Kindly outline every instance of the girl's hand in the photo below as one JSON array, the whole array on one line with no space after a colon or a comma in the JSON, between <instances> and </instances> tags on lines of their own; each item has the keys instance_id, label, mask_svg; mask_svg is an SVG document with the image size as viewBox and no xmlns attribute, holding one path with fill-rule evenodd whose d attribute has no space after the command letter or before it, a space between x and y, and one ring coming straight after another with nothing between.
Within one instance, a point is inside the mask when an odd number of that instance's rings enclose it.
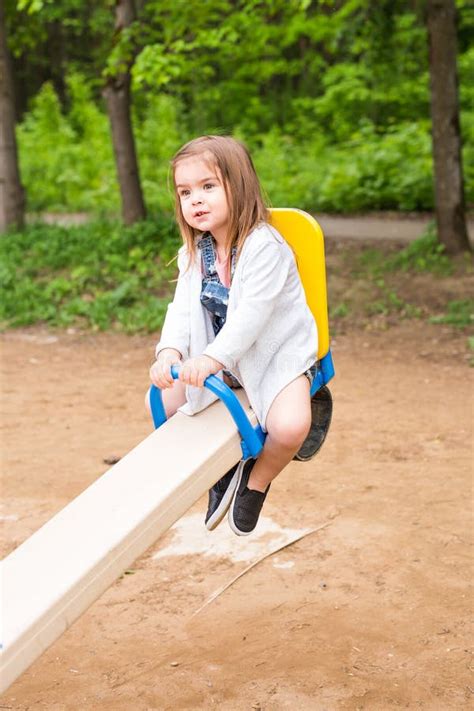
<instances>
[{"instance_id":1,"label":"girl's hand","mask_svg":"<svg viewBox=\"0 0 474 711\"><path fill-rule=\"evenodd\" d=\"M204 382L207 377L220 371L224 366L218 361L206 355L203 355L196 358L192 358L185 361L180 369L179 380L186 384L198 387L203 387Z\"/></svg>"},{"instance_id":2,"label":"girl's hand","mask_svg":"<svg viewBox=\"0 0 474 711\"><path fill-rule=\"evenodd\" d=\"M174 381L171 375L171 365L181 364L181 352L171 348L166 348L159 352L157 359L150 369L150 378L153 384L160 389L172 388Z\"/></svg>"}]
</instances>

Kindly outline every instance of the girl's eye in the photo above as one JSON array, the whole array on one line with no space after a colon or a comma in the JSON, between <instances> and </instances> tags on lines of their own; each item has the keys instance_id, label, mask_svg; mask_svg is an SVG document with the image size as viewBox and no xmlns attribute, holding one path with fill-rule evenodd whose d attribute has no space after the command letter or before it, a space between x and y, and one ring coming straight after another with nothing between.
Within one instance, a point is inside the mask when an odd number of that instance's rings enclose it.
<instances>
[{"instance_id":1,"label":"girl's eye","mask_svg":"<svg viewBox=\"0 0 474 711\"><path fill-rule=\"evenodd\" d=\"M185 197L189 195L190 193L190 191L186 189L184 189L179 191L179 196L181 197Z\"/></svg>"},{"instance_id":2,"label":"girl's eye","mask_svg":"<svg viewBox=\"0 0 474 711\"><path fill-rule=\"evenodd\" d=\"M204 185L204 189L210 189L214 187L214 184L212 183L207 183Z\"/></svg>"}]
</instances>

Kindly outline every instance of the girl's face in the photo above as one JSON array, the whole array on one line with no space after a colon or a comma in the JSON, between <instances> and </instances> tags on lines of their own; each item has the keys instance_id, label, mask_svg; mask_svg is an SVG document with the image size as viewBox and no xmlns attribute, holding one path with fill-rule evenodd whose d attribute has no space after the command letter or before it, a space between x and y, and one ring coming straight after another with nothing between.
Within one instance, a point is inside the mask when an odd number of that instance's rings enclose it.
<instances>
[{"instance_id":1,"label":"girl's face","mask_svg":"<svg viewBox=\"0 0 474 711\"><path fill-rule=\"evenodd\" d=\"M225 244L227 239L229 220L229 208L223 180L217 167L203 155L190 157L180 160L176 166L174 177L176 189L184 218L188 225L202 232L209 231L218 242Z\"/></svg>"}]
</instances>

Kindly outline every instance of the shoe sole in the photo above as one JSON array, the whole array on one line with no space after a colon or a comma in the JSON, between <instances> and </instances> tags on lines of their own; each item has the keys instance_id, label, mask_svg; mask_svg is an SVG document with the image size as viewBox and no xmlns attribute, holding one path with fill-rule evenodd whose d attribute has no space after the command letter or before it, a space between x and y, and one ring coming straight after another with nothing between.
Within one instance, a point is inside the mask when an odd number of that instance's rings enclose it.
<instances>
[{"instance_id":1,"label":"shoe sole","mask_svg":"<svg viewBox=\"0 0 474 711\"><path fill-rule=\"evenodd\" d=\"M224 495L219 505L205 524L207 530L212 531L220 524L228 510L234 498L235 491L240 482L244 462L242 460L238 466Z\"/></svg>"},{"instance_id":2,"label":"shoe sole","mask_svg":"<svg viewBox=\"0 0 474 711\"><path fill-rule=\"evenodd\" d=\"M238 480L233 494L231 503L229 509L228 518L228 522L229 526L235 535L240 536L247 536L251 534L256 529L252 529L252 531L245 532L240 530L236 525L233 518L233 507L234 501L236 497L237 492L240 485L244 465L246 460L242 462L242 466L238 468Z\"/></svg>"},{"instance_id":3,"label":"shoe sole","mask_svg":"<svg viewBox=\"0 0 474 711\"><path fill-rule=\"evenodd\" d=\"M311 460L320 450L325 441L332 421L333 403L331 392L327 386L324 386L313 395L311 407L316 406L315 399L319 400L319 406L323 408L324 421L318 421L317 430L317 434L311 447L305 446L308 443L305 441L300 449L293 458L294 461L306 462ZM312 434L310 429L308 439ZM313 420L312 422L311 429L313 428Z\"/></svg>"}]
</instances>

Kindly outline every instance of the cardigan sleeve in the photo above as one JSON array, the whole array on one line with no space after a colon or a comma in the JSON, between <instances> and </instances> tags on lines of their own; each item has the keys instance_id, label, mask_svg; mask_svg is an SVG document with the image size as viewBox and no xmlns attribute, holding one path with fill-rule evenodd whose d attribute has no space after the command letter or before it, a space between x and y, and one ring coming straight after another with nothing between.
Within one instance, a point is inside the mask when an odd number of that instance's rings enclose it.
<instances>
[{"instance_id":1,"label":"cardigan sleeve","mask_svg":"<svg viewBox=\"0 0 474 711\"><path fill-rule=\"evenodd\" d=\"M155 349L155 357L162 350L166 348L172 348L180 352L183 360L189 358L190 328L190 275L193 267L187 269L188 263L187 252L184 248L180 248L178 255L178 260L179 274L176 288L173 300L168 306L161 334L160 340Z\"/></svg>"},{"instance_id":2,"label":"cardigan sleeve","mask_svg":"<svg viewBox=\"0 0 474 711\"><path fill-rule=\"evenodd\" d=\"M277 299L284 287L288 276L289 268L289 261L276 242L265 242L252 254L252 258L243 266L242 275L242 294L235 310L229 314L223 327L212 343L205 349L204 353L222 363L224 367L231 370L254 343L272 315Z\"/></svg>"}]
</instances>

